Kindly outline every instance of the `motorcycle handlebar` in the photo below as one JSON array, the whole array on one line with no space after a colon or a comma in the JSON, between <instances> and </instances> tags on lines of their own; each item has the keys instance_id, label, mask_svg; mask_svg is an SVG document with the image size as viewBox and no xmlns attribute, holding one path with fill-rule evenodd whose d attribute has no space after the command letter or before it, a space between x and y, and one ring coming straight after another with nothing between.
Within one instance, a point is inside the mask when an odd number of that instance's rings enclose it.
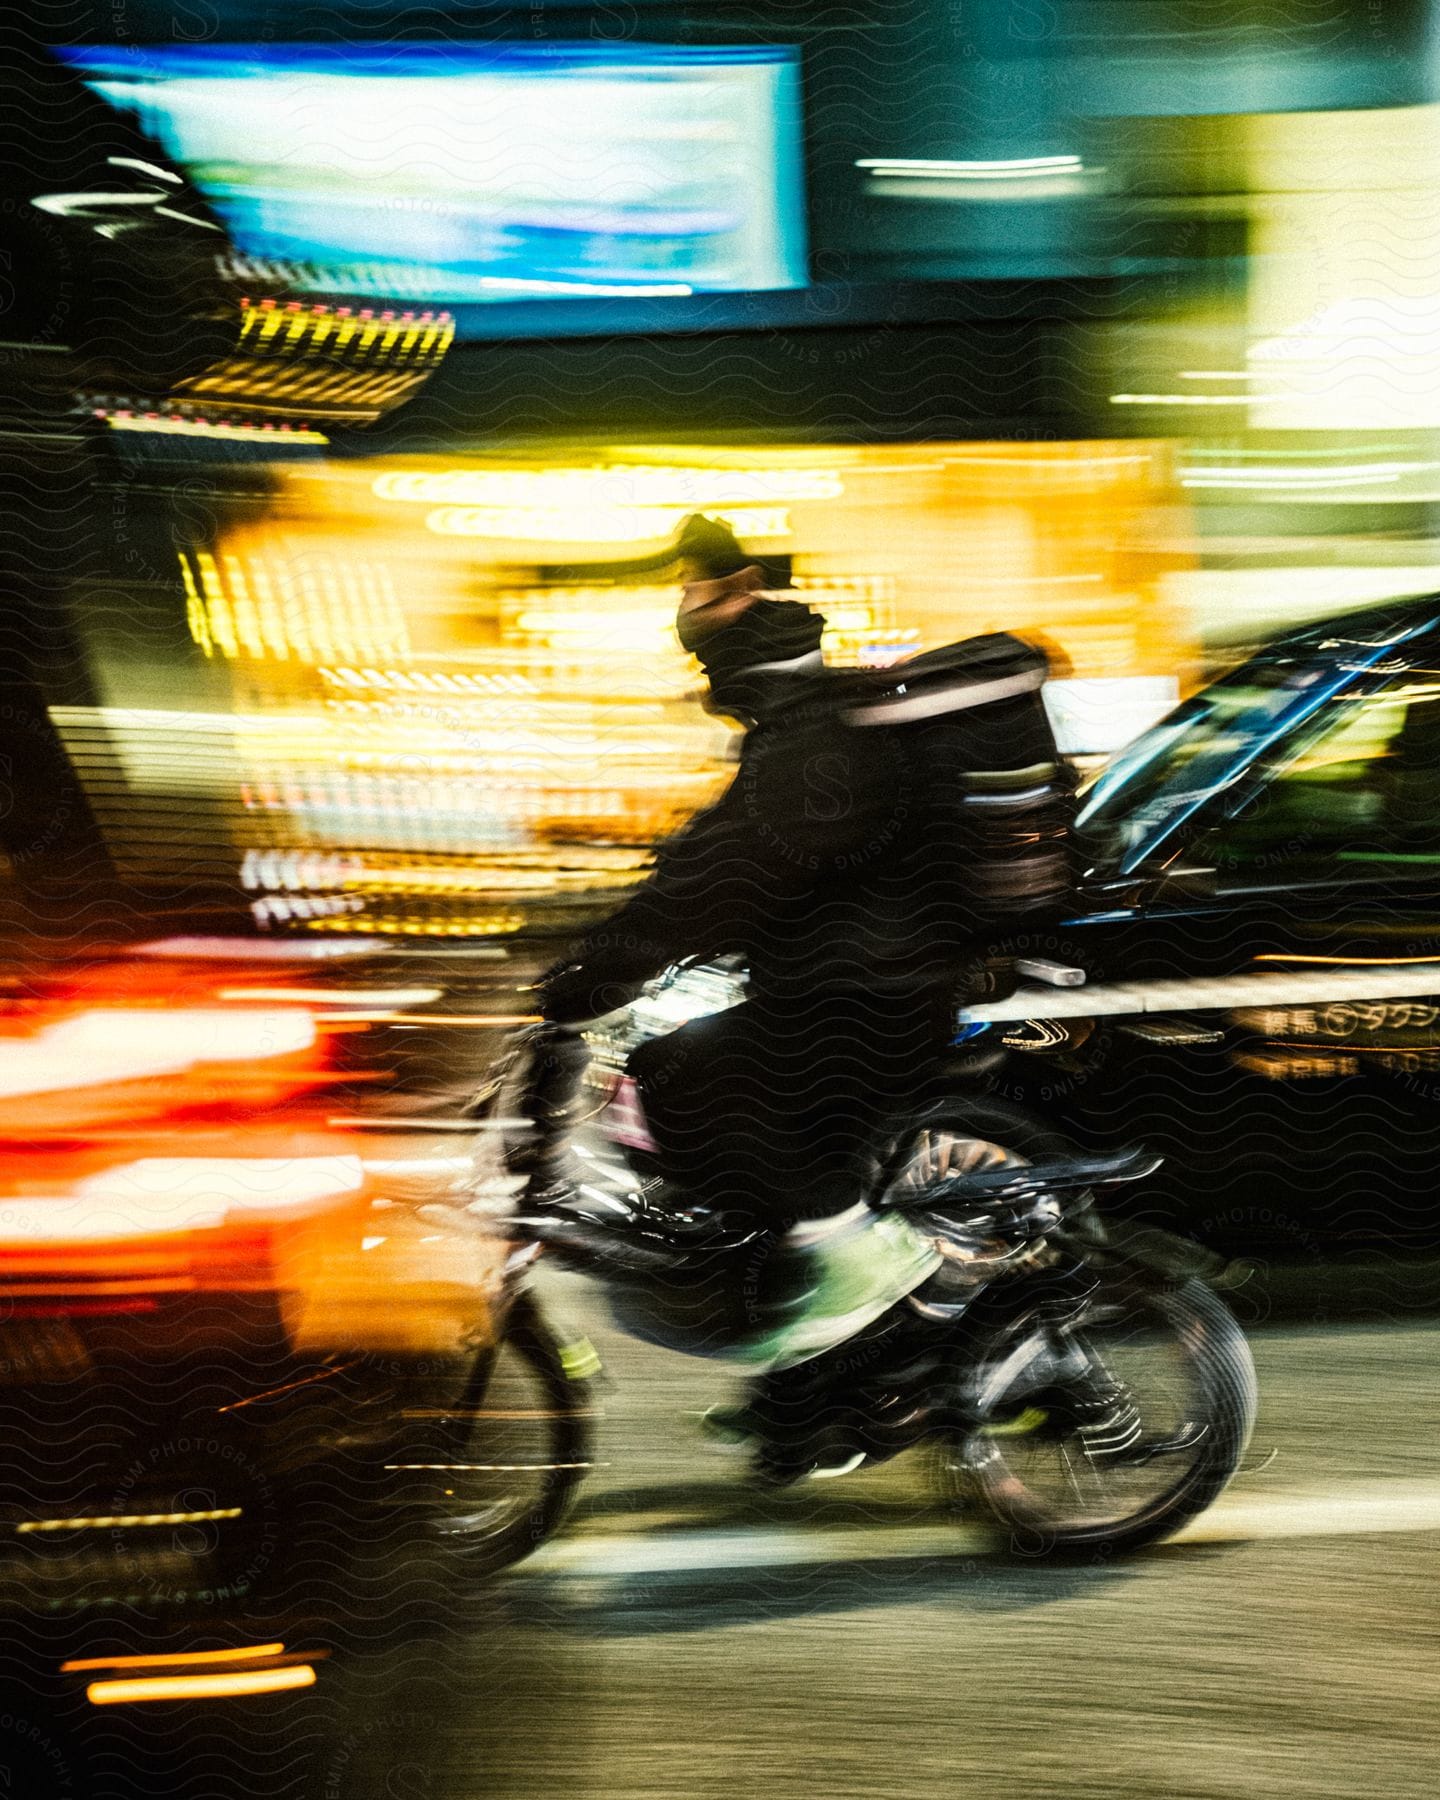
<instances>
[{"instance_id":1,"label":"motorcycle handlebar","mask_svg":"<svg viewBox=\"0 0 1440 1800\"><path fill-rule=\"evenodd\" d=\"M926 1210L936 1206L1000 1201L1009 1207L1063 1192L1115 1186L1147 1177L1162 1165L1163 1158L1138 1146L1107 1156L1046 1158L1036 1162L943 1177L917 1197L912 1194L904 1197L905 1211Z\"/></svg>"}]
</instances>

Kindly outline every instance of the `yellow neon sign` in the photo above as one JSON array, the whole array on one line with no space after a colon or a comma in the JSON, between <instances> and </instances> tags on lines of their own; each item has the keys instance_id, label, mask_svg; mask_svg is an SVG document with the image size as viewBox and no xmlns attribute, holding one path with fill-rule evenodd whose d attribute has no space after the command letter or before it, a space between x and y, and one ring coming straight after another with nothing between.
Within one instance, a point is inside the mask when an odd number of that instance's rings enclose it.
<instances>
[{"instance_id":1,"label":"yellow neon sign","mask_svg":"<svg viewBox=\"0 0 1440 1800\"><path fill-rule=\"evenodd\" d=\"M584 506L504 507L446 505L435 509L425 519L427 529L438 535L566 543L635 543L662 540L672 535L693 507L626 506L589 504ZM725 520L738 535L762 537L789 536L790 526L788 508L773 506L727 506L709 509L712 516Z\"/></svg>"}]
</instances>

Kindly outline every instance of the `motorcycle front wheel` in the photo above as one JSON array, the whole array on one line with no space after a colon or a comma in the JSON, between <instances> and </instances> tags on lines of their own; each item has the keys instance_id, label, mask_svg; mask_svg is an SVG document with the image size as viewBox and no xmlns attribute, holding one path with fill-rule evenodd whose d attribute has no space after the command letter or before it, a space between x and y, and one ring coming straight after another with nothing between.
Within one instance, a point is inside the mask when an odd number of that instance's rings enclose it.
<instances>
[{"instance_id":1,"label":"motorcycle front wheel","mask_svg":"<svg viewBox=\"0 0 1440 1800\"><path fill-rule=\"evenodd\" d=\"M600 1365L586 1339L570 1343L548 1323L528 1289L512 1300L499 1342L478 1353L463 1392L443 1407L404 1407L385 1469L388 1479L377 1514L424 1528L448 1556L456 1573L490 1575L523 1559L556 1532L591 1461L592 1377Z\"/></svg>"},{"instance_id":2,"label":"motorcycle front wheel","mask_svg":"<svg viewBox=\"0 0 1440 1800\"><path fill-rule=\"evenodd\" d=\"M982 1421L951 1454L951 1475L966 1478L1008 1536L1017 1557L1127 1552L1171 1536L1211 1505L1241 1465L1258 1406L1255 1373L1245 1336L1222 1302L1197 1280L1171 1289L1154 1289L1126 1282L1105 1282L1076 1319L1062 1323L1032 1321L999 1336L983 1354L979 1384Z\"/></svg>"}]
</instances>

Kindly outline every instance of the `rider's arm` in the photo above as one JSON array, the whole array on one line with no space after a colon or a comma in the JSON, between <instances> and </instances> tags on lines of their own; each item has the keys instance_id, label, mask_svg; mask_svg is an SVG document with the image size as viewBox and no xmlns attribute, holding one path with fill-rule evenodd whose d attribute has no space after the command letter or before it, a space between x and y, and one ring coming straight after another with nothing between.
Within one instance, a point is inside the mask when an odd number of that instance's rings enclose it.
<instances>
[{"instance_id":1,"label":"rider's arm","mask_svg":"<svg viewBox=\"0 0 1440 1800\"><path fill-rule=\"evenodd\" d=\"M775 886L747 823L723 797L662 849L650 878L616 913L585 935L571 957L551 971L540 986L544 1017L560 1024L595 1018L629 1003L644 984L680 958L743 948L749 937L749 921Z\"/></svg>"}]
</instances>

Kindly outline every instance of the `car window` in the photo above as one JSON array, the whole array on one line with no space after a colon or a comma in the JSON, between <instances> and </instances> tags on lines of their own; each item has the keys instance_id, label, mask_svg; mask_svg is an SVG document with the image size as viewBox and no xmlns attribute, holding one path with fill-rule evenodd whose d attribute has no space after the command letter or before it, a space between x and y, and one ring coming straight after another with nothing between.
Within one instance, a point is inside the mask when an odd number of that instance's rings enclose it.
<instances>
[{"instance_id":1,"label":"car window","mask_svg":"<svg viewBox=\"0 0 1440 1800\"><path fill-rule=\"evenodd\" d=\"M1207 688L1115 759L1087 794L1078 821L1085 847L1097 867L1126 872L1168 852L1217 801L1245 778L1272 745L1294 740L1330 704L1337 685L1326 667L1285 659L1254 663Z\"/></svg>"},{"instance_id":2,"label":"car window","mask_svg":"<svg viewBox=\"0 0 1440 1800\"><path fill-rule=\"evenodd\" d=\"M1269 869L1358 876L1365 870L1440 861L1440 687L1412 678L1381 691L1333 699L1277 752L1266 779L1239 792L1212 829L1194 841L1195 857L1222 872Z\"/></svg>"}]
</instances>

